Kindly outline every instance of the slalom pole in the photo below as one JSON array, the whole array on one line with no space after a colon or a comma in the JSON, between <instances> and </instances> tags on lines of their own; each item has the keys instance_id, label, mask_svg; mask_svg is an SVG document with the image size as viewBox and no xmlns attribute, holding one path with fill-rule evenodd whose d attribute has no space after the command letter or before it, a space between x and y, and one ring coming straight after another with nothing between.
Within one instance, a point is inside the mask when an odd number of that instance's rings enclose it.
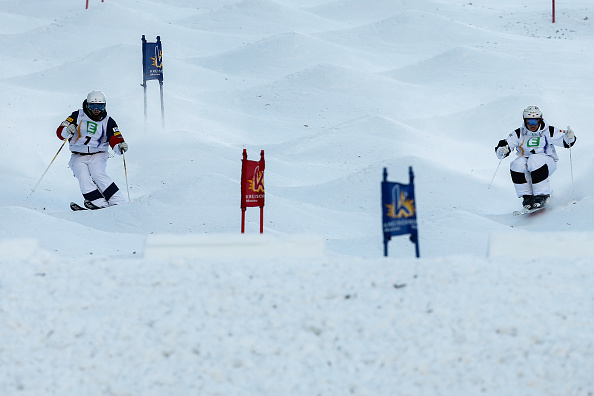
<instances>
[{"instance_id":1,"label":"slalom pole","mask_svg":"<svg viewBox=\"0 0 594 396\"><path fill-rule=\"evenodd\" d=\"M571 145L569 148L570 167L571 178L572 186L572 190L573 198L574 203L576 203L575 196L574 176L573 173L572 156ZM570 130L571 129L569 125L566 130Z\"/></svg>"},{"instance_id":2,"label":"slalom pole","mask_svg":"<svg viewBox=\"0 0 594 396\"><path fill-rule=\"evenodd\" d=\"M53 163L64 146L65 144L69 139L64 139L64 141L48 166L35 186L32 190L29 196L30 196L33 194L43 178L46 174L50 167Z\"/></svg>"},{"instance_id":3,"label":"slalom pole","mask_svg":"<svg viewBox=\"0 0 594 396\"><path fill-rule=\"evenodd\" d=\"M572 162L572 158L571 147L569 148L570 160L570 168L572 184L572 188L575 194L574 183L573 169Z\"/></svg>"},{"instance_id":4,"label":"slalom pole","mask_svg":"<svg viewBox=\"0 0 594 396\"><path fill-rule=\"evenodd\" d=\"M503 159L504 158L501 158L496 169L494 174L492 178L490 184L489 182L488 189L492 188L491 187L498 170Z\"/></svg>"},{"instance_id":5,"label":"slalom pole","mask_svg":"<svg viewBox=\"0 0 594 396\"><path fill-rule=\"evenodd\" d=\"M130 203L130 197L129 190L128 179L126 163L125 157L124 153L122 153L124 169L125 171L125 177L127 189L128 200Z\"/></svg>"},{"instance_id":6,"label":"slalom pole","mask_svg":"<svg viewBox=\"0 0 594 396\"><path fill-rule=\"evenodd\" d=\"M574 204L576 202L575 197L574 177L573 172L572 157L571 146L569 149L570 164L570 168L572 185L572 191L574 200Z\"/></svg>"}]
</instances>

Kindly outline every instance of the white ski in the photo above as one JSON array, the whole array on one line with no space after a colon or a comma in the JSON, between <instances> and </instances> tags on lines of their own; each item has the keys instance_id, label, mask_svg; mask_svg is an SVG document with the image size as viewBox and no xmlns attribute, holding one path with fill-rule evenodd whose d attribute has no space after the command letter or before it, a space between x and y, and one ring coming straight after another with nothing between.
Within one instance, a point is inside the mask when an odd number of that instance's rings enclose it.
<instances>
[{"instance_id":1,"label":"white ski","mask_svg":"<svg viewBox=\"0 0 594 396\"><path fill-rule=\"evenodd\" d=\"M524 208L523 209L519 211L515 211L512 213L516 216L524 215L534 213L542 210L545 209L545 206L537 208L532 209L528 209Z\"/></svg>"}]
</instances>

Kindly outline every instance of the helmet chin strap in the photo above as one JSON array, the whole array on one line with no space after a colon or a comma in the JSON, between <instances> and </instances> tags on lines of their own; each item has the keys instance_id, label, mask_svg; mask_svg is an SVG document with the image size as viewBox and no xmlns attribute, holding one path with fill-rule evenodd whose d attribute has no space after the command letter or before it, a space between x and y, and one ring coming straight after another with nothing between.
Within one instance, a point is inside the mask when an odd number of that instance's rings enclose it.
<instances>
[{"instance_id":1,"label":"helmet chin strap","mask_svg":"<svg viewBox=\"0 0 594 396\"><path fill-rule=\"evenodd\" d=\"M93 121L100 121L104 119L106 114L104 113L106 112L101 112L99 115L95 116L94 114L90 113L91 114L90 117Z\"/></svg>"}]
</instances>

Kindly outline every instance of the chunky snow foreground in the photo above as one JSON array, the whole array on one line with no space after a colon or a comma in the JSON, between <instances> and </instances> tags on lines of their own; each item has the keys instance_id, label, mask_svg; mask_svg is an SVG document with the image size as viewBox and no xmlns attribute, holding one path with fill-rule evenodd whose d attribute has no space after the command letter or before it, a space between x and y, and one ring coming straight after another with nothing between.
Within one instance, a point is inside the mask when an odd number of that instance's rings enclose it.
<instances>
[{"instance_id":1,"label":"chunky snow foreground","mask_svg":"<svg viewBox=\"0 0 594 396\"><path fill-rule=\"evenodd\" d=\"M559 259L526 260L490 259L466 255L429 259L361 259L331 256L320 259L162 259L98 257L66 258L38 249L26 259L3 260L0 269L0 366L0 387L5 395L150 395L291 396L314 395L391 395L586 396L593 387L592 366L594 323L591 319L594 292L590 284L594 270L588 258L559 265Z\"/></svg>"}]
</instances>

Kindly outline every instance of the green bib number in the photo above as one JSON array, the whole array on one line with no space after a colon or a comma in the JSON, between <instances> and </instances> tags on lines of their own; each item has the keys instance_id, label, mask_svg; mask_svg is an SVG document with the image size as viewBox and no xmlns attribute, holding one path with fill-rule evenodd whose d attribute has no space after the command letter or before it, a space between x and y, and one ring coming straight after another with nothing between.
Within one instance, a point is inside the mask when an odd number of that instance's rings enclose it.
<instances>
[{"instance_id":1,"label":"green bib number","mask_svg":"<svg viewBox=\"0 0 594 396\"><path fill-rule=\"evenodd\" d=\"M87 124L87 133L94 134L96 133L97 129L97 124L93 122L88 121Z\"/></svg>"},{"instance_id":2,"label":"green bib number","mask_svg":"<svg viewBox=\"0 0 594 396\"><path fill-rule=\"evenodd\" d=\"M530 147L538 147L540 144L540 137L532 137L534 138L530 138L527 142L527 146Z\"/></svg>"}]
</instances>

